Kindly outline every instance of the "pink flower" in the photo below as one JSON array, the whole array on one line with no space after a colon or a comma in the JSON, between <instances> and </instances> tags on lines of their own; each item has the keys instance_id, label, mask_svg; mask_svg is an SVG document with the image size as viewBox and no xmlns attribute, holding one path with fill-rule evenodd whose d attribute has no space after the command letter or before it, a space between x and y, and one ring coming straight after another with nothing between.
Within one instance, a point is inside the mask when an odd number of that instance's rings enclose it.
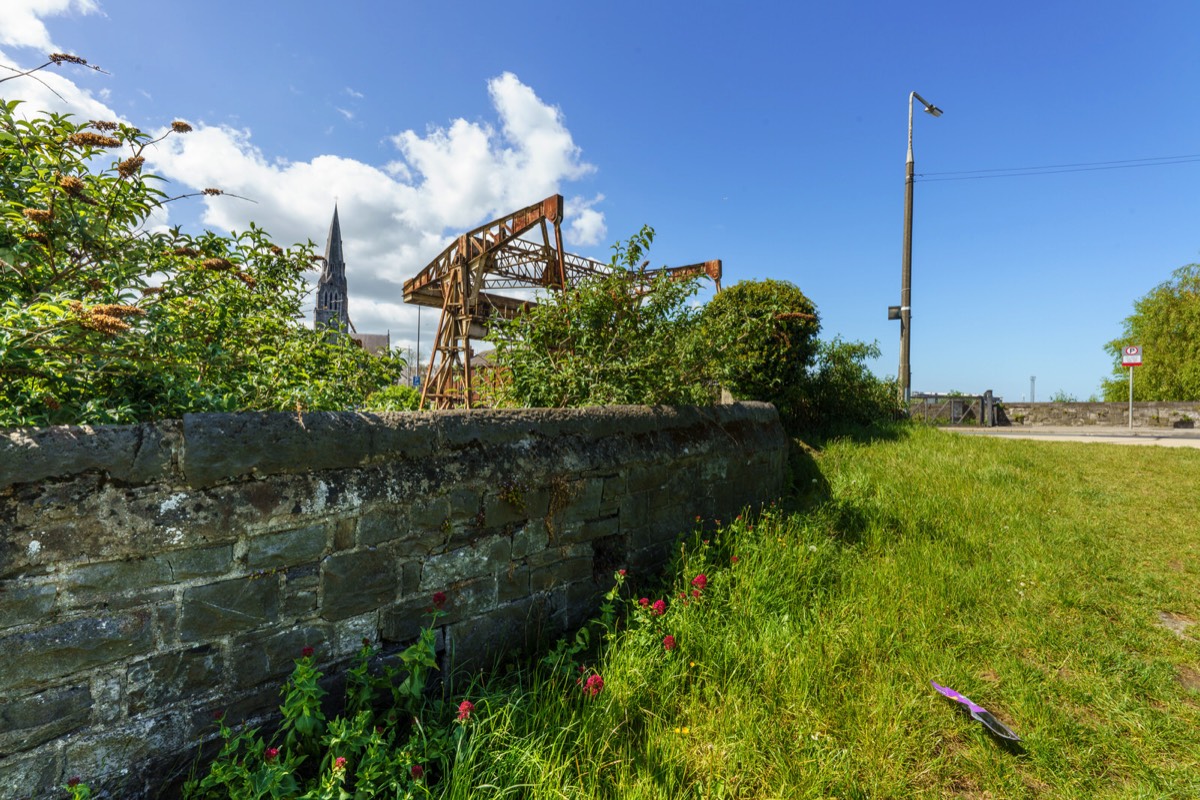
<instances>
[{"instance_id":1,"label":"pink flower","mask_svg":"<svg viewBox=\"0 0 1200 800\"><path fill-rule=\"evenodd\" d=\"M650 605L649 599L645 597L639 599L639 606L646 607Z\"/></svg>"},{"instance_id":2,"label":"pink flower","mask_svg":"<svg viewBox=\"0 0 1200 800\"><path fill-rule=\"evenodd\" d=\"M302 657L308 658L313 656L315 651L312 646L305 646L302 650Z\"/></svg>"},{"instance_id":3,"label":"pink flower","mask_svg":"<svg viewBox=\"0 0 1200 800\"><path fill-rule=\"evenodd\" d=\"M663 640L663 645L664 649L668 651L673 650L676 646L676 638L672 635L666 635Z\"/></svg>"},{"instance_id":4,"label":"pink flower","mask_svg":"<svg viewBox=\"0 0 1200 800\"><path fill-rule=\"evenodd\" d=\"M81 783L81 778L78 776L72 776L67 782L67 786L73 788L77 786Z\"/></svg>"},{"instance_id":5,"label":"pink flower","mask_svg":"<svg viewBox=\"0 0 1200 800\"><path fill-rule=\"evenodd\" d=\"M424 774L424 770L421 764L413 764L410 769L410 774L414 780L421 780Z\"/></svg>"},{"instance_id":6,"label":"pink flower","mask_svg":"<svg viewBox=\"0 0 1200 800\"><path fill-rule=\"evenodd\" d=\"M698 598L702 595L700 589L693 589L691 593L694 598Z\"/></svg>"},{"instance_id":7,"label":"pink flower","mask_svg":"<svg viewBox=\"0 0 1200 800\"><path fill-rule=\"evenodd\" d=\"M341 772L345 770L347 762L347 758L338 756L335 760L333 766L333 770L336 772Z\"/></svg>"},{"instance_id":8,"label":"pink flower","mask_svg":"<svg viewBox=\"0 0 1200 800\"><path fill-rule=\"evenodd\" d=\"M624 577L628 574L626 569L621 569L617 571L619 576Z\"/></svg>"},{"instance_id":9,"label":"pink flower","mask_svg":"<svg viewBox=\"0 0 1200 800\"><path fill-rule=\"evenodd\" d=\"M737 563L739 560L738 556L734 555L732 555L730 561L731 559L731 563Z\"/></svg>"},{"instance_id":10,"label":"pink flower","mask_svg":"<svg viewBox=\"0 0 1200 800\"><path fill-rule=\"evenodd\" d=\"M268 762L274 761L278 757L279 753L279 749L274 747L270 747L265 750L264 755L265 760Z\"/></svg>"},{"instance_id":11,"label":"pink flower","mask_svg":"<svg viewBox=\"0 0 1200 800\"><path fill-rule=\"evenodd\" d=\"M652 606L653 614L656 616L662 616L666 610L666 604L664 600L661 599L654 602Z\"/></svg>"},{"instance_id":12,"label":"pink flower","mask_svg":"<svg viewBox=\"0 0 1200 800\"><path fill-rule=\"evenodd\" d=\"M697 575L690 583L698 589L703 590L707 584L707 579L706 575L702 573Z\"/></svg>"},{"instance_id":13,"label":"pink flower","mask_svg":"<svg viewBox=\"0 0 1200 800\"><path fill-rule=\"evenodd\" d=\"M590 675L583 687L584 694L591 697L597 696L604 689L604 682L602 677L598 674Z\"/></svg>"},{"instance_id":14,"label":"pink flower","mask_svg":"<svg viewBox=\"0 0 1200 800\"><path fill-rule=\"evenodd\" d=\"M475 705L468 700L464 700L459 704L457 718L460 721L467 721L470 717L471 713L475 710Z\"/></svg>"},{"instance_id":15,"label":"pink flower","mask_svg":"<svg viewBox=\"0 0 1200 800\"><path fill-rule=\"evenodd\" d=\"M439 609L443 609L447 601L447 595L443 592L439 591L432 594L432 601L435 608Z\"/></svg>"}]
</instances>

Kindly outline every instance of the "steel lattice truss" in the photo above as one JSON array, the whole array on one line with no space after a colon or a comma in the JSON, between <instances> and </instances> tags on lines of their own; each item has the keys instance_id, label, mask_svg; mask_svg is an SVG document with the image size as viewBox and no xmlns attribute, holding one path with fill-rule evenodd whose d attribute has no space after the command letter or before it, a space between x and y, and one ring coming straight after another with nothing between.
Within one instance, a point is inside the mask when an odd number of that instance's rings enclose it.
<instances>
[{"instance_id":1,"label":"steel lattice truss","mask_svg":"<svg viewBox=\"0 0 1200 800\"><path fill-rule=\"evenodd\" d=\"M608 275L616 267L563 251L561 229L563 196L555 195L463 234L404 285L404 302L440 308L441 315L420 404L437 408L470 407L479 403L473 366L471 341L483 339L493 318L509 319L535 304L530 300L495 293L499 290L561 290L588 278ZM720 260L666 269L666 273L679 278L708 275L720 289L721 265Z\"/></svg>"}]
</instances>

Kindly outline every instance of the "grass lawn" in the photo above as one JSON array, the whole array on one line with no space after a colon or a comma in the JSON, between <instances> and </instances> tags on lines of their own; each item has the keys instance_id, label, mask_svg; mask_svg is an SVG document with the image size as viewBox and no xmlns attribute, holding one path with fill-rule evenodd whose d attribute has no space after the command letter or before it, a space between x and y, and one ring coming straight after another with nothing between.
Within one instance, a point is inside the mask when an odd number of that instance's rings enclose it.
<instances>
[{"instance_id":1,"label":"grass lawn","mask_svg":"<svg viewBox=\"0 0 1200 800\"><path fill-rule=\"evenodd\" d=\"M1200 624L1176 634L1161 623L1200 620L1200 450L998 440L913 428L871 443L831 442L797 470L801 511L772 510L760 518L732 522L715 534L696 533L683 550L670 588L626 592L630 620L586 661L584 674L546 668L512 672L476 690L472 737L442 789L447 797L629 798L1200 797ZM1021 750L1005 748L930 686L930 680L952 687L993 712L1025 739ZM574 681L601 674L604 690L589 698ZM661 617L636 602L641 593L668 603ZM699 598L691 597L692 579L703 572L706 584ZM631 584L649 585L631 569Z\"/></svg>"}]
</instances>

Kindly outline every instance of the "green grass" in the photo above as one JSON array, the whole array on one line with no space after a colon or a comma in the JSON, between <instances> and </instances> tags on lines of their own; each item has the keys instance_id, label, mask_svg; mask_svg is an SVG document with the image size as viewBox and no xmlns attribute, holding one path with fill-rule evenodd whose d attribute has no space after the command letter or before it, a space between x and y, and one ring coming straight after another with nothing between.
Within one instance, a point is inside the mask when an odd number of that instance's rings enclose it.
<instances>
[{"instance_id":1,"label":"green grass","mask_svg":"<svg viewBox=\"0 0 1200 800\"><path fill-rule=\"evenodd\" d=\"M729 524L702 546L698 531L676 568L668 613L659 619L635 608L628 623L587 664L605 677L604 692L587 699L571 677L529 667L492 680L478 695L473 734L443 788L447 797L623 798L1200 797L1200 694L1188 682L1200 680L1200 625L1186 641L1156 624L1161 611L1200 620L1200 452L1185 449L989 440L912 427L887 442L830 442L802 472L805 512L779 511ZM991 710L1025 739L1022 752L1005 749L930 687L930 679L955 688ZM701 600L682 605L677 596L700 571L710 580ZM661 647L666 632L679 641L672 653Z\"/></svg>"}]
</instances>

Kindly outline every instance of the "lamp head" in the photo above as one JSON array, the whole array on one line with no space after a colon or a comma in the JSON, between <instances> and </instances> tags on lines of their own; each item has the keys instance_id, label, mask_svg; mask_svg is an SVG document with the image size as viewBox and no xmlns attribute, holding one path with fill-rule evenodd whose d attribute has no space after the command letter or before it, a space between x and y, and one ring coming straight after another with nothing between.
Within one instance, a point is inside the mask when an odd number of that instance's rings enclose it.
<instances>
[{"instance_id":1,"label":"lamp head","mask_svg":"<svg viewBox=\"0 0 1200 800\"><path fill-rule=\"evenodd\" d=\"M931 104L925 104L924 111L930 114L934 117L940 117L944 112L939 108Z\"/></svg>"}]
</instances>

